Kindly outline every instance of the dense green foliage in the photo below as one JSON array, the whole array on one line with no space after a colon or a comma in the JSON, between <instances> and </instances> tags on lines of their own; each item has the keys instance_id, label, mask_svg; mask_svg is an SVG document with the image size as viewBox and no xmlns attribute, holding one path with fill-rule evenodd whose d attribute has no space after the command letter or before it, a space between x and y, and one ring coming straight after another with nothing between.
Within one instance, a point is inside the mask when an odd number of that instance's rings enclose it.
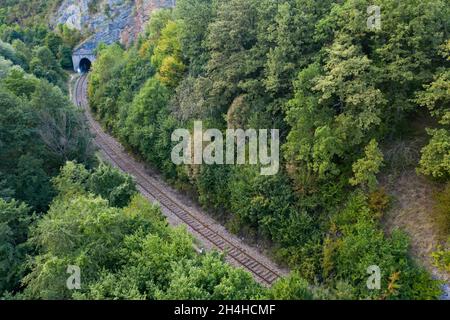
<instances>
[{"instance_id":1,"label":"dense green foliage","mask_svg":"<svg viewBox=\"0 0 450 320\"><path fill-rule=\"evenodd\" d=\"M249 273L225 263L223 256L215 252L199 255L194 248L193 239L184 228L170 228L158 207L149 203L145 198L127 192L128 198L122 202L123 207L114 207L95 190L102 192L105 185L112 191L107 196L124 190L124 180L128 183L129 191L136 190L131 178L103 165L91 172L82 165L69 161L53 181L58 194L47 213L38 219L29 215L29 208L15 201L7 202L0 199L0 228L3 239L0 249L0 289L5 298L26 299L211 299L219 300L240 299L257 299L269 297L293 299L313 296L305 281L297 276L283 281L272 290L268 290L257 284ZM66 284L69 277L68 266L78 266L81 272L81 289L69 290ZM284 293L285 281L293 286ZM26 259L25 253L35 253Z\"/></svg>"},{"instance_id":2,"label":"dense green foliage","mask_svg":"<svg viewBox=\"0 0 450 320\"><path fill-rule=\"evenodd\" d=\"M446 236L450 236L450 183L448 183L443 190L435 194L435 200L436 202L434 210L435 217L438 223L438 226L440 230L441 235Z\"/></svg>"},{"instance_id":3,"label":"dense green foliage","mask_svg":"<svg viewBox=\"0 0 450 320\"><path fill-rule=\"evenodd\" d=\"M368 204L368 199L359 192L351 195L344 209L333 217L331 231L324 244L324 276L333 279L348 280L356 288L355 295L377 297L381 294L382 298L419 299L431 299L439 294L438 286L430 286L430 277L425 271L415 268L409 260L407 255L409 246L407 237L400 232L396 231L388 239L379 227L378 217ZM382 271L382 292L373 292L363 286L367 279L365 272L368 266L376 263Z\"/></svg>"},{"instance_id":4,"label":"dense green foliage","mask_svg":"<svg viewBox=\"0 0 450 320\"><path fill-rule=\"evenodd\" d=\"M234 268L224 261L224 257L216 253L197 254L193 240L185 230L169 228L158 207L137 195L137 189L132 177L104 164L94 167L91 138L83 123L81 113L75 109L65 94L67 77L60 67L71 68L71 49L79 40L79 35L60 25L54 33L37 24L43 17L48 7L44 6L31 17L18 9L33 9L37 1L30 3L13 1L2 6L0 13L0 93L0 240L0 297L4 299L211 299L254 299L263 297L270 292L258 285L248 273ZM161 106L167 105L169 94L163 83L175 86L174 82L164 82L184 70L179 68L179 61L169 57L173 52L170 45L161 43L158 47L161 59L158 69L158 80L148 82L147 89L133 105L134 111L124 122L130 130L128 139L138 141L153 131L166 132L152 125L154 120L139 123L148 126L145 130L133 130L133 122L151 114L143 108L148 101L160 101ZM136 89L155 69L142 60L124 67L130 91L128 96L133 97ZM68 265L78 265L82 271L82 290L69 291L66 285ZM158 143L159 136L143 142ZM159 117L164 120L168 113L161 112ZM167 28L168 37L175 32ZM155 154L156 162L163 158ZM13 21L20 24L10 26ZM137 79L129 81L131 75Z\"/></svg>"},{"instance_id":5,"label":"dense green foliage","mask_svg":"<svg viewBox=\"0 0 450 320\"><path fill-rule=\"evenodd\" d=\"M28 228L34 217L29 213L29 209L24 203L20 203L14 200L8 202L0 198L0 237L1 241L0 248L0 293L13 289L24 275L24 268L23 263L25 260L25 256L28 251L26 243L28 236Z\"/></svg>"},{"instance_id":6,"label":"dense green foliage","mask_svg":"<svg viewBox=\"0 0 450 320\"><path fill-rule=\"evenodd\" d=\"M26 62L19 53L23 48L28 48L22 43L18 47L0 41L0 203L0 295L20 290L20 280L27 274L26 257L34 252L32 248L27 242L30 225L45 212L56 193L51 180L67 160L75 160L90 165L94 164L90 134L84 124L80 112L75 108L61 89L48 82L45 76L40 78L25 72L21 62ZM40 54L46 55L46 48L42 46Z\"/></svg>"},{"instance_id":7,"label":"dense green foliage","mask_svg":"<svg viewBox=\"0 0 450 320\"><path fill-rule=\"evenodd\" d=\"M450 39L441 46L441 52L447 63L436 71L432 83L425 85L424 90L418 94L417 102L428 109L433 117L438 121L438 127L427 131L431 138L428 144L422 150L422 155L419 166L418 171L435 179L447 183L446 187L435 198L436 202L435 209L436 220L442 236L450 238L450 131L450 71L449 67L450 59ZM450 272L450 240L446 245L433 255L437 266L441 269Z\"/></svg>"},{"instance_id":8,"label":"dense green foliage","mask_svg":"<svg viewBox=\"0 0 450 320\"><path fill-rule=\"evenodd\" d=\"M10 190L9 198L14 198L25 202L35 210L44 212L53 196L54 191L50 182L51 177L57 174L61 166L68 160L75 160L88 164L93 163L91 137L84 124L80 112L75 109L69 100L60 89L50 84L44 79L40 79L28 74L18 66L14 66L0 55L0 143L1 147L0 160L0 181L4 181Z\"/></svg>"},{"instance_id":9,"label":"dense green foliage","mask_svg":"<svg viewBox=\"0 0 450 320\"><path fill-rule=\"evenodd\" d=\"M422 158L420 162L420 166L419 171L427 175L440 179L450 179L450 72L447 64L447 68L438 69L434 77L434 81L430 84L425 86L425 91L418 94L418 102L422 105L427 107L442 127L437 129L430 129L428 132L432 137L429 144L422 150ZM442 47L443 58L447 58L447 62L450 62L450 39Z\"/></svg>"},{"instance_id":10,"label":"dense green foliage","mask_svg":"<svg viewBox=\"0 0 450 320\"><path fill-rule=\"evenodd\" d=\"M55 30L50 30L48 24L48 19L47 15L51 13L55 6L59 4L59 0L55 1L15 1L2 0L0 12L0 55L20 66L27 72L36 75L37 77L46 79L66 91L68 76L62 69L72 69L72 49L79 43L81 36L79 31L71 29L64 25L58 25Z\"/></svg>"},{"instance_id":11,"label":"dense green foliage","mask_svg":"<svg viewBox=\"0 0 450 320\"><path fill-rule=\"evenodd\" d=\"M430 139L423 148L417 172L448 185L450 177L450 8L446 0L342 0L178 0L176 9L155 11L145 31L130 48L101 45L89 79L88 100L97 119L129 149L160 170L171 183L197 197L201 205L214 211L230 230L271 244L274 257L291 268L292 274L269 289L258 286L247 272L230 267L218 253L197 254L194 241L183 228L169 228L159 209L138 195L134 179L106 165L95 166L90 138L81 116L66 97L67 69L71 68L71 50L80 40L80 34L63 26L48 31L47 18L59 1L0 1L0 295L5 298L52 299L435 299L439 294L438 283L409 257L409 238L398 230L386 235L381 222L390 200L377 182L385 166L384 149L392 141L408 139L410 122L432 117L427 129ZM171 136L175 128L192 128L195 120L202 120L204 128L281 129L281 171L275 176L261 176L258 166L174 165L171 160ZM449 187L437 194L435 212L445 238L449 237ZM66 285L68 265L81 267L82 290L69 290ZM382 10L381 29L367 28L367 6L380 5ZM368 267L376 264L381 269L381 290L367 289ZM449 271L448 247L434 253L436 267ZM98 1L90 1L89 11L94 14L98 9Z\"/></svg>"},{"instance_id":12,"label":"dense green foliage","mask_svg":"<svg viewBox=\"0 0 450 320\"><path fill-rule=\"evenodd\" d=\"M23 25L31 26L47 22L50 14L55 11L61 0L0 0L0 21L6 24L12 24L16 23Z\"/></svg>"},{"instance_id":13,"label":"dense green foliage","mask_svg":"<svg viewBox=\"0 0 450 320\"><path fill-rule=\"evenodd\" d=\"M445 272L450 272L450 249L445 250L444 248L439 248L441 249L432 254L435 262L434 265ZM447 247L450 247L450 238L449 238L447 243Z\"/></svg>"},{"instance_id":14,"label":"dense green foliage","mask_svg":"<svg viewBox=\"0 0 450 320\"><path fill-rule=\"evenodd\" d=\"M192 239L185 230L169 228L159 209L140 196L130 198L123 209L109 206L107 201L93 195L89 190L93 184L102 187L105 183L98 176L104 176L107 169L103 167L98 168L95 173L89 174L83 166L69 163L63 168L61 175L55 180L61 193L53 203L48 213L41 219L31 233L29 244L36 246L39 253L30 262L31 271L23 280L25 287L23 298L58 299L68 298L83 299L154 299L159 298L214 299L250 298L255 297L263 291L253 280L250 275L226 265L220 257L214 254L197 255L194 249ZM68 265L75 265L80 267L82 274L82 291L69 291L66 286L67 275L66 270ZM118 190L122 189L122 182L117 179L110 179L110 186Z\"/></svg>"},{"instance_id":15,"label":"dense green foliage","mask_svg":"<svg viewBox=\"0 0 450 320\"><path fill-rule=\"evenodd\" d=\"M449 143L448 124L448 32L450 25L450 9L444 0L408 1L384 0L373 1L359 0L336 1L294 0L273 1L267 0L179 0L175 9L158 11L152 17L145 34L128 51L116 46L102 47L90 78L89 101L99 120L126 145L162 171L174 184L197 195L200 204L219 212L233 232L244 232L274 242L277 256L311 282L322 283L338 291L330 295L350 298L433 298L438 294L435 282L408 258L408 239L401 233L385 236L378 220L387 208L387 197L378 189L377 176L383 169L383 144L404 137L407 122L423 114L422 104L440 121L441 127L430 129L431 141L423 150L420 172L448 180ZM192 128L194 120L202 120L205 128L280 128L283 141L283 170L275 177L260 176L258 168L246 166L174 166L170 161L170 136L174 128ZM365 286L366 268L374 263L383 269L383 291L368 292ZM378 31L367 27L367 7L374 4L382 7L382 27ZM301 295L301 286L292 295Z\"/></svg>"}]
</instances>

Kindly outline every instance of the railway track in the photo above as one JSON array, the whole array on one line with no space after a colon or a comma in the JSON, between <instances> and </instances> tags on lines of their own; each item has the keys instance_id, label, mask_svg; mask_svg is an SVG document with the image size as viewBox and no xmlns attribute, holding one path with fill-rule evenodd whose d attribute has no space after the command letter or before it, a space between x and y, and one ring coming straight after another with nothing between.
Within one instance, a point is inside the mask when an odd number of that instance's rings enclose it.
<instances>
[{"instance_id":1,"label":"railway track","mask_svg":"<svg viewBox=\"0 0 450 320\"><path fill-rule=\"evenodd\" d=\"M201 220L179 201L173 197L160 186L132 159L121 150L119 144L103 131L99 124L93 118L88 109L88 103L86 95L87 89L87 76L86 74L79 77L76 82L73 97L75 104L84 109L87 121L92 132L95 136L95 142L107 158L110 163L118 168L134 177L140 191L147 199L159 202L160 206L167 210L213 246L216 249L225 253L227 260L243 268L252 274L257 281L266 286L270 286L283 275L283 271L276 267L270 266L254 255L248 252L244 249L244 245L240 245L231 239L210 227L210 225Z\"/></svg>"}]
</instances>

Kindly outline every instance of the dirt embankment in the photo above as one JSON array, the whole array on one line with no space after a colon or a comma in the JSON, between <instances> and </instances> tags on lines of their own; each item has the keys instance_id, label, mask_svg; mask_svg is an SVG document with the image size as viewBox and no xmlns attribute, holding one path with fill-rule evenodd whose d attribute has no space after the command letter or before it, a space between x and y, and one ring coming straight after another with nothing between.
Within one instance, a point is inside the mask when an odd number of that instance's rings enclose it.
<instances>
[{"instance_id":1,"label":"dirt embankment","mask_svg":"<svg viewBox=\"0 0 450 320\"><path fill-rule=\"evenodd\" d=\"M414 169L409 169L397 176L388 176L384 177L382 183L390 195L394 197L392 207L383 220L386 231L389 233L396 228L403 230L410 236L411 242L411 255L417 262L431 272L433 276L450 284L450 274L436 268L433 263L432 253L438 249L439 245L443 245L444 241L439 233L433 211L434 204L434 193L439 189L439 185L433 183L424 177L417 175Z\"/></svg>"}]
</instances>

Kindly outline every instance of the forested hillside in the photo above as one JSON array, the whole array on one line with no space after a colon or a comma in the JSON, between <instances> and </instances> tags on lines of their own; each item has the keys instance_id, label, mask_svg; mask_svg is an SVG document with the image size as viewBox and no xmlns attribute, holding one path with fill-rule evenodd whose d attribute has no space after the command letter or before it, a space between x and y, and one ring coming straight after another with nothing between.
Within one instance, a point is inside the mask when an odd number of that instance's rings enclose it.
<instances>
[{"instance_id":1,"label":"forested hillside","mask_svg":"<svg viewBox=\"0 0 450 320\"><path fill-rule=\"evenodd\" d=\"M1 9L0 42L0 262L0 299L251 299L279 296L284 281L269 291L255 282L250 274L226 264L223 257L216 253L200 255L195 251L194 241L183 228L174 229L168 226L159 208L138 196L133 179L98 161L90 134L87 129L81 111L75 108L67 95L69 74L64 68L71 67L64 62L71 57L71 49L79 40L79 33L61 26L52 31L36 16L46 10L36 12L35 20L26 19L19 7L26 6L36 9L37 2L26 4L12 2ZM83 290L72 291L67 288L67 267L75 264L83 269ZM291 292L291 298L313 298L306 282L298 282ZM18 16L12 20L14 11Z\"/></svg>"},{"instance_id":2,"label":"forested hillside","mask_svg":"<svg viewBox=\"0 0 450 320\"><path fill-rule=\"evenodd\" d=\"M345 2L304 0L269 1L235 0L225 1L179 0L174 11L163 10L153 15L146 32L133 47L126 50L117 45L102 47L90 78L89 93L90 106L102 123L125 144L162 172L173 184L195 196L202 205L215 213L234 232L271 242L273 254L310 282L347 290L355 298L433 298L438 292L429 275L410 258L408 237L399 230L386 236L380 223L393 200L378 183L378 177L405 160L401 151L391 157L389 146L408 141L415 135L413 122L430 127L419 159L404 164L418 167L418 173L438 180L443 189L449 178L450 141L447 117L449 97L448 69L450 9L446 1L349 0ZM279 128L282 136L283 170L276 176L259 176L259 167L213 165L175 166L170 159L172 131L177 128L192 128L196 119L211 128ZM365 285L367 267L373 264L380 266L383 274L381 291L368 291ZM370 29L367 25L367 8L373 4L382 6L381 29ZM441 224L449 221L448 190L440 196ZM448 250L438 254L439 265L448 268Z\"/></svg>"},{"instance_id":3,"label":"forested hillside","mask_svg":"<svg viewBox=\"0 0 450 320\"><path fill-rule=\"evenodd\" d=\"M47 18L58 8L59 1L0 1L0 299L437 299L442 293L442 283L411 250L411 236L386 217L398 207L395 190L399 175L420 178L433 187L432 208L425 214L431 217L440 245L430 258L440 275L450 275L450 7L447 0L277 0L177 0L176 8L155 11L144 32L130 47L100 45L89 77L88 96L90 108L100 123L130 151L159 171L169 183L194 199L230 231L264 247L270 256L293 272L270 288L259 285L249 274L226 263L223 256L215 252L197 253L195 241L183 227L169 227L159 208L139 195L133 178L105 164L96 152L83 115L68 99L72 49L84 36L62 24L50 31ZM171 159L173 131L179 128L193 129L195 121L202 120L204 129L215 128L223 132L230 128L280 129L281 142L280 172L271 176L260 175L260 165L175 165ZM83 284L80 290L69 290L66 284L70 264L83 269ZM381 287L376 291L367 286L369 266L377 266L381 272ZM381 28L368 27L368 6L381 6Z\"/></svg>"},{"instance_id":4,"label":"forested hillside","mask_svg":"<svg viewBox=\"0 0 450 320\"><path fill-rule=\"evenodd\" d=\"M61 27L60 31L52 32L45 25L31 24L24 25L19 17L12 20L12 11L23 14L18 7L3 6L3 2L0 14L0 147L0 239L0 295L4 296L7 292L14 293L20 288L20 280L28 270L27 264L28 256L36 252L27 242L30 227L44 215L57 192L51 181L67 160L75 160L88 166L95 165L91 138L80 112L76 110L67 96L67 85L68 75L63 69L66 56L61 54L70 45L67 38L58 33L65 30L66 36L73 33Z\"/></svg>"},{"instance_id":5,"label":"forested hillside","mask_svg":"<svg viewBox=\"0 0 450 320\"><path fill-rule=\"evenodd\" d=\"M45 24L48 20L49 16L56 10L61 1L62 0L33 0L29 1L25 0L0 0L0 14L1 16L0 21L4 24L18 24L22 26L31 26L39 24Z\"/></svg>"}]
</instances>

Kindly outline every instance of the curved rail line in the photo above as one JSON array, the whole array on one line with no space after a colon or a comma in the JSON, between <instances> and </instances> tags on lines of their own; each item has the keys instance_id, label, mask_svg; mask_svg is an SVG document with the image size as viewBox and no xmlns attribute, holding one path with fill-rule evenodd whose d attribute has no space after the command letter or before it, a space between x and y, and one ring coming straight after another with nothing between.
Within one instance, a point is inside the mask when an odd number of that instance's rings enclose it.
<instances>
[{"instance_id":1,"label":"curved rail line","mask_svg":"<svg viewBox=\"0 0 450 320\"><path fill-rule=\"evenodd\" d=\"M251 273L257 281L265 285L271 285L282 276L280 272L268 266L223 236L189 212L189 210L151 181L148 176L144 173L126 158L122 156L118 148L108 141L108 137L97 122L94 120L88 110L88 104L86 95L87 75L83 75L78 78L75 86L74 101L78 106L83 108L90 127L95 133L98 146L115 166L126 172L134 177L141 192L145 196L150 196L157 201L164 207L180 219L184 223L203 237L219 250L225 252L226 256L233 259L236 263Z\"/></svg>"}]
</instances>

